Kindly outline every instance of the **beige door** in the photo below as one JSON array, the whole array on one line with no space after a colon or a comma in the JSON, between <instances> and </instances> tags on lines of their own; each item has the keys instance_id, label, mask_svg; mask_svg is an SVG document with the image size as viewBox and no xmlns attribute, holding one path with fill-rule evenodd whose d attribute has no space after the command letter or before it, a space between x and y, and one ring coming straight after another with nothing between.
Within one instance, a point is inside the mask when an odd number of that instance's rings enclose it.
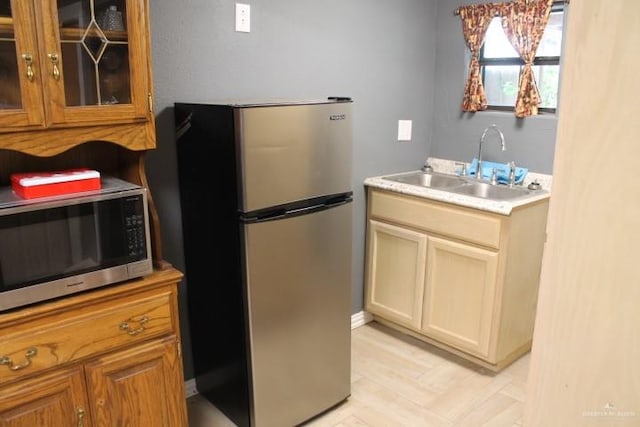
<instances>
[{"instance_id":1,"label":"beige door","mask_svg":"<svg viewBox=\"0 0 640 427\"><path fill-rule=\"evenodd\" d=\"M440 238L429 236L428 241L426 287L424 297L424 309L422 321L422 330L428 336L465 351L485 357L489 355L489 345L496 286L498 252Z\"/></svg>"},{"instance_id":2,"label":"beige door","mask_svg":"<svg viewBox=\"0 0 640 427\"><path fill-rule=\"evenodd\" d=\"M372 220L370 220L368 230L368 256L366 292L366 310L374 314L379 314L385 318L415 329L420 328L425 274L425 265L427 250L427 236L423 233Z\"/></svg>"}]
</instances>

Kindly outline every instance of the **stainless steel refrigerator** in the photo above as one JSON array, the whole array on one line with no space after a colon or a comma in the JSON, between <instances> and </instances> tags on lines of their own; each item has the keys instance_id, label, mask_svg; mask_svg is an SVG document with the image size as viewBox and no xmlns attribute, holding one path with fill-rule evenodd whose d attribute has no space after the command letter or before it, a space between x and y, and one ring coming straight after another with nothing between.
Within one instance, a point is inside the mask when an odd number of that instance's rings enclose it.
<instances>
[{"instance_id":1,"label":"stainless steel refrigerator","mask_svg":"<svg viewBox=\"0 0 640 427\"><path fill-rule=\"evenodd\" d=\"M352 210L351 168L352 160L351 100L347 98L329 98L325 100L213 104L175 103L176 143L180 190L189 328L197 390L238 426L282 427L299 425L347 399L350 394L350 314Z\"/></svg>"}]
</instances>

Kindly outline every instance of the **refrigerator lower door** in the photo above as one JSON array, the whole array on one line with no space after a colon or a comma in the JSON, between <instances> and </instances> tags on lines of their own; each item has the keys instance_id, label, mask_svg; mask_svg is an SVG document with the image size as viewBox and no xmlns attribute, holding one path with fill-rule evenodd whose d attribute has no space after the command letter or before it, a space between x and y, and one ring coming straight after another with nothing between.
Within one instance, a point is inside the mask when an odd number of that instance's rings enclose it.
<instances>
[{"instance_id":1,"label":"refrigerator lower door","mask_svg":"<svg viewBox=\"0 0 640 427\"><path fill-rule=\"evenodd\" d=\"M351 227L352 203L309 214L260 223L244 224L247 307L248 313L252 426L261 427L294 426L345 400L350 394L350 338Z\"/></svg>"}]
</instances>

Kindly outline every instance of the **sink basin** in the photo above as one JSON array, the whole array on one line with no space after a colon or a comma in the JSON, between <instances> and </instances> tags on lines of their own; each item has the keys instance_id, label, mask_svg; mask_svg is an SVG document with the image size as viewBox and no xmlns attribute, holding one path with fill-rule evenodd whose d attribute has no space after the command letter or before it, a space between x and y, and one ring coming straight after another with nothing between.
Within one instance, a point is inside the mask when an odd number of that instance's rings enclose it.
<instances>
[{"instance_id":1,"label":"sink basin","mask_svg":"<svg viewBox=\"0 0 640 427\"><path fill-rule=\"evenodd\" d=\"M453 193L494 200L511 200L516 199L530 195L531 191L525 188L517 187L510 187L499 185L493 185L483 182L479 182L467 181L465 185L455 187L449 189Z\"/></svg>"},{"instance_id":2,"label":"sink basin","mask_svg":"<svg viewBox=\"0 0 640 427\"><path fill-rule=\"evenodd\" d=\"M503 201L516 200L530 195L535 191L522 187L509 187L505 185L492 185L488 182L484 181L476 181L474 178L433 172L412 171L407 173L385 176L382 179L406 184L435 189L457 194L490 200Z\"/></svg>"},{"instance_id":3,"label":"sink basin","mask_svg":"<svg viewBox=\"0 0 640 427\"><path fill-rule=\"evenodd\" d=\"M407 184L433 188L448 188L462 185L466 183L464 179L457 176L437 173L435 172L428 173L420 171L416 171L403 174L382 177L383 179Z\"/></svg>"}]
</instances>

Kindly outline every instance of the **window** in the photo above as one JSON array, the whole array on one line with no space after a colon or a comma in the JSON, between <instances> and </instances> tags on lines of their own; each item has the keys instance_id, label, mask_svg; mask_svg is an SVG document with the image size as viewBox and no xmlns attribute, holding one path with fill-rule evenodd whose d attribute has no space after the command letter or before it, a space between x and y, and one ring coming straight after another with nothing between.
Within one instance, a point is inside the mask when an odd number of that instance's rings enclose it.
<instances>
[{"instance_id":1,"label":"window","mask_svg":"<svg viewBox=\"0 0 640 427\"><path fill-rule=\"evenodd\" d=\"M504 33L501 26L501 18L496 17L492 21L487 31L484 44L480 52L480 66L485 91L490 109L499 110L513 110L516 100L520 69L524 64ZM564 2L559 2L554 4L544 33L537 50L533 69L542 102L538 110L548 112L555 112L557 105L559 74L564 12Z\"/></svg>"}]
</instances>

